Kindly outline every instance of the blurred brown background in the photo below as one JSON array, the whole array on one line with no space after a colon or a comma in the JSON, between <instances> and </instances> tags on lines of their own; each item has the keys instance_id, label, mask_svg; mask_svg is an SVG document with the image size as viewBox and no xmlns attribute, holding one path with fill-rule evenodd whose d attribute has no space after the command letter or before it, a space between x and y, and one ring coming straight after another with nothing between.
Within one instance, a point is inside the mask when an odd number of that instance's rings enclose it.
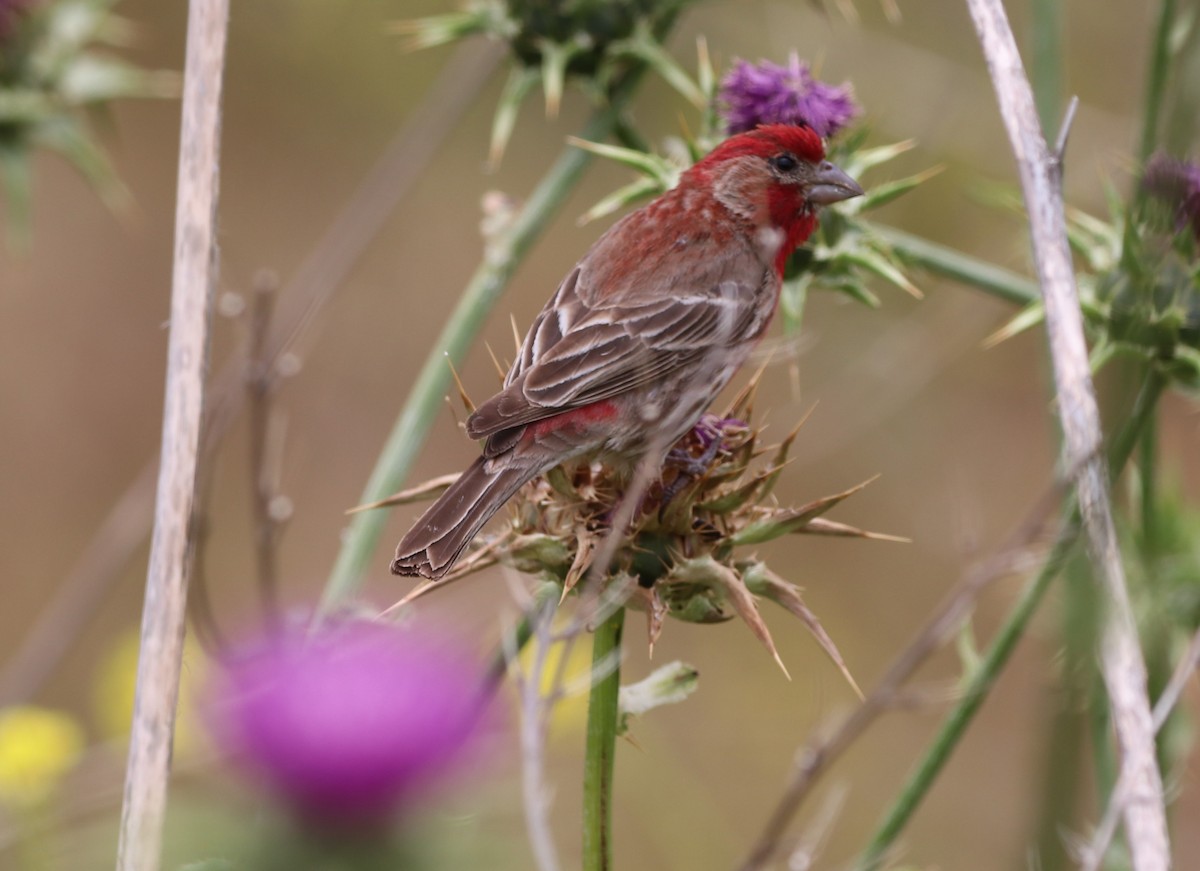
<instances>
[{"instance_id":1,"label":"blurred brown background","mask_svg":"<svg viewBox=\"0 0 1200 871\"><path fill-rule=\"evenodd\" d=\"M1042 335L1035 332L986 351L980 344L1013 310L970 289L922 277L923 303L884 287L880 312L816 295L806 312L797 394L783 365L768 370L762 402L776 437L817 402L778 492L782 502L802 502L882 473L881 479L833 514L840 520L912 538L912 545L803 539L769 545L772 566L801 585L863 686L869 688L961 572L1019 522L1053 475L1056 445ZM27 258L0 249L0 657L6 662L111 505L158 446L169 282L179 104L149 101L119 105L103 138L137 203L131 213L116 220L62 161L45 157L36 168L34 248ZM314 602L337 551L344 509L353 505L417 369L481 254L479 198L491 188L522 198L588 112L582 96L571 94L556 122L528 103L500 170L485 172L486 143L500 75L478 97L300 348L302 367L277 397L287 422L282 488L296 506L280 550L287 601ZM441 0L342 2L253 0L233 3L220 208L222 292L247 293L260 267L290 276L446 61L449 49L407 54L384 28L388 22L454 8ZM973 196L985 183L1015 184L1013 163L963 3L903 2L903 22L889 25L872 0L861 0L859 26L794 1L712 0L686 14L670 45L691 69L696 35L704 33L719 64L734 56L782 61L792 49L818 62L823 79L852 80L877 144L913 137L919 146L872 181L943 163L947 171L886 210L886 222L1026 272L1026 237L1021 222ZM651 714L619 752L616 824L619 869L728 868L744 853L775 801L795 751L810 731L851 706L852 693L803 630L767 605L768 619L794 681L787 683L744 626L668 625L654 661L682 658L700 668L702 689L684 705ZM918 867L985 871L1026 867L1042 796L1059 620L1052 599L904 838L906 859ZM1083 100L1068 159L1068 200L1102 215L1102 181L1129 188L1151 14L1148 3L1068 3L1067 88ZM803 820L841 789L845 796L821 866L835 868L859 847L940 720L940 703L880 720L828 778ZM237 628L255 616L245 424L223 445L213 482L206 573L220 623ZM598 162L491 316L483 337L500 352L511 348L510 312L524 325L602 227L576 227L573 218L629 175ZM37 699L90 717L96 660L139 620L145 549L129 565ZM486 791L457 801L464 831L488 846L488 868L527 868L514 740ZM471 579L427 600L426 608L492 640L515 609L499 573ZM117 10L139 26L134 61L155 68L182 69L185 4L127 0ZM1172 397L1161 426L1164 464L1193 502L1200 493L1196 406ZM556 740L552 762L562 849L574 855L582 735ZM477 450L443 412L411 481L459 469ZM682 104L661 82L650 82L638 99L634 116L656 140L677 130ZM1200 868L1196 756L1175 814L1179 868ZM390 549L414 514L396 510L369 585L371 600L384 605L409 588L386 572ZM975 631L985 641L1019 587L1016 579L997 584L980 606ZM496 378L482 344L462 371L470 392L483 396ZM627 633L629 679L649 671L638 615ZM951 652L923 671L923 681L944 690L959 671ZM244 333L245 323L223 320L212 353L217 366ZM1022 33L1024 4L1013 3L1014 25Z\"/></svg>"}]
</instances>

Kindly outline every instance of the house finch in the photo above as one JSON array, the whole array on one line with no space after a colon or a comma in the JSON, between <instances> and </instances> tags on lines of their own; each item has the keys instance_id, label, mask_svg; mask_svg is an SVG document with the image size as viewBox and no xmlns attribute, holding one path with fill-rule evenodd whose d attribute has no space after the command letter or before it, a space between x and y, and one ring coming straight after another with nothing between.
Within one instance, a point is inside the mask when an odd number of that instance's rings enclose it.
<instances>
[{"instance_id":1,"label":"house finch","mask_svg":"<svg viewBox=\"0 0 1200 871\"><path fill-rule=\"evenodd\" d=\"M675 188L614 224L568 274L532 324L501 391L478 407L466 422L467 434L484 441L483 454L416 522L400 543L390 569L398 575L442 578L486 521L526 482L561 463L585 455L602 454L635 463L652 445L663 453L696 422L763 335L777 305L786 259L816 228L816 208L862 194L860 185L827 160L820 137L809 128L777 123L731 137L683 174Z\"/></svg>"}]
</instances>

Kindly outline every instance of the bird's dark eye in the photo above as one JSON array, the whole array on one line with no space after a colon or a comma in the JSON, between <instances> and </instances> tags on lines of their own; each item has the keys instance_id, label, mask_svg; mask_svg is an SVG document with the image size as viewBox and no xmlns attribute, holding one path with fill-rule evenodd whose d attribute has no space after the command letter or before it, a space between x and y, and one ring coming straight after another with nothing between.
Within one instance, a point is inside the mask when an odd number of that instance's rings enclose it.
<instances>
[{"instance_id":1,"label":"bird's dark eye","mask_svg":"<svg viewBox=\"0 0 1200 871\"><path fill-rule=\"evenodd\" d=\"M785 173L790 172L796 169L798 165L797 159L794 155L785 152L774 157L770 160L771 165L777 170Z\"/></svg>"}]
</instances>

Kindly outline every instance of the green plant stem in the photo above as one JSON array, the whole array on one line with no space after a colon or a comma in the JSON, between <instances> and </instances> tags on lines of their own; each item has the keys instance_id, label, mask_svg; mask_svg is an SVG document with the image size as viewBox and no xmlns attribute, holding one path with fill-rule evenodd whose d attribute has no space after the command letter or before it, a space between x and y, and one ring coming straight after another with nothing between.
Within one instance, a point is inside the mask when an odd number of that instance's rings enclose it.
<instances>
[{"instance_id":1,"label":"green plant stem","mask_svg":"<svg viewBox=\"0 0 1200 871\"><path fill-rule=\"evenodd\" d=\"M1143 122L1138 152L1140 163L1144 164L1154 150L1157 141L1162 106L1170 64L1170 36L1175 17L1176 0L1162 0L1152 46L1145 93Z\"/></svg>"},{"instance_id":2,"label":"green plant stem","mask_svg":"<svg viewBox=\"0 0 1200 871\"><path fill-rule=\"evenodd\" d=\"M943 723L926 753L892 805L856 864L859 871L872 871L880 867L882 860L921 802L993 686L1051 583L1070 555L1079 533L1079 520L1076 502L1072 496L1065 511L1068 519L1038 574L1027 586L974 671L968 675L960 698ZM1147 423L1154 414L1165 383L1157 369L1150 369L1125 424L1109 446L1109 472L1114 478L1124 466Z\"/></svg>"},{"instance_id":3,"label":"green plant stem","mask_svg":"<svg viewBox=\"0 0 1200 871\"><path fill-rule=\"evenodd\" d=\"M450 380L451 366L460 366L492 308L519 265L578 182L593 155L572 146L564 151L539 183L505 235L492 243L468 284L415 381L407 401L380 454L360 499L362 504L381 500L400 489L438 411ZM388 517L387 511L367 511L354 515L316 612L319 620L358 592ZM579 135L584 140L601 141L609 136L630 97L641 70L632 70L614 90L609 105L596 111Z\"/></svg>"},{"instance_id":4,"label":"green plant stem","mask_svg":"<svg viewBox=\"0 0 1200 871\"><path fill-rule=\"evenodd\" d=\"M1042 805L1038 816L1037 854L1042 871L1054 871L1074 867L1061 832L1077 828L1076 814L1082 791L1086 743L1079 736L1088 734L1091 723L1089 718L1095 686L1102 686L1094 654L1102 620L1100 592L1091 575L1087 560L1078 551L1062 574L1062 633L1063 647L1053 724L1048 738L1042 774Z\"/></svg>"},{"instance_id":5,"label":"green plant stem","mask_svg":"<svg viewBox=\"0 0 1200 871\"><path fill-rule=\"evenodd\" d=\"M1157 449L1158 445L1157 422L1152 420L1148 425L1139 443L1138 460L1139 482L1139 505L1142 542L1142 552L1148 555L1151 563L1158 555L1159 528L1157 518Z\"/></svg>"},{"instance_id":6,"label":"green plant stem","mask_svg":"<svg viewBox=\"0 0 1200 871\"><path fill-rule=\"evenodd\" d=\"M1062 111L1063 77L1062 66L1064 15L1062 0L1032 0L1032 27L1030 35L1032 44L1031 67L1031 79L1040 123L1047 137L1053 137L1060 123Z\"/></svg>"},{"instance_id":7,"label":"green plant stem","mask_svg":"<svg viewBox=\"0 0 1200 871\"><path fill-rule=\"evenodd\" d=\"M615 746L618 722L618 703L620 680L619 658L625 609L617 608L594 632L592 668L593 676L589 697L583 787L583 871L610 871L612 864L612 807Z\"/></svg>"},{"instance_id":8,"label":"green plant stem","mask_svg":"<svg viewBox=\"0 0 1200 871\"><path fill-rule=\"evenodd\" d=\"M1025 305L1039 301L1040 297L1036 282L998 266L977 259L951 248L893 228L869 222L862 222L876 235L889 244L904 260L938 275L972 286L1008 302Z\"/></svg>"}]
</instances>

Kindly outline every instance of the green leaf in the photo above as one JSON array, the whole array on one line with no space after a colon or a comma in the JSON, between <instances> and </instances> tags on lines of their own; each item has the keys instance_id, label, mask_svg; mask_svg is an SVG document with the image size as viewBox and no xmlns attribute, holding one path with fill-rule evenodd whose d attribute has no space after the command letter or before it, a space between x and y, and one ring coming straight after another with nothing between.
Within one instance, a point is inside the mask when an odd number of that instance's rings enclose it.
<instances>
[{"instance_id":1,"label":"green leaf","mask_svg":"<svg viewBox=\"0 0 1200 871\"><path fill-rule=\"evenodd\" d=\"M625 207L634 203L662 193L666 188L661 182L653 178L641 178L617 190L605 197L594 205L580 217L579 224L585 224L597 219L608 216Z\"/></svg>"},{"instance_id":2,"label":"green leaf","mask_svg":"<svg viewBox=\"0 0 1200 871\"><path fill-rule=\"evenodd\" d=\"M540 78L541 74L538 69L514 66L511 70L497 105L493 121L489 157L489 162L493 167L498 165L503 156L515 125L518 112L527 95Z\"/></svg>"},{"instance_id":3,"label":"green leaf","mask_svg":"<svg viewBox=\"0 0 1200 871\"><path fill-rule=\"evenodd\" d=\"M900 269L879 252L861 249L851 249L843 252L839 252L838 259L844 259L886 280L904 290L917 299L922 299L924 295L903 273Z\"/></svg>"},{"instance_id":4,"label":"green leaf","mask_svg":"<svg viewBox=\"0 0 1200 871\"><path fill-rule=\"evenodd\" d=\"M24 88L13 88L9 89L0 89L0 123L18 125L34 124L52 117L56 110L54 102L42 91Z\"/></svg>"},{"instance_id":5,"label":"green leaf","mask_svg":"<svg viewBox=\"0 0 1200 871\"><path fill-rule=\"evenodd\" d=\"M41 36L36 42L30 58L30 65L35 79L45 82L56 80L62 69L103 31L110 0L62 0L46 7L49 14L45 16L45 28Z\"/></svg>"},{"instance_id":6,"label":"green leaf","mask_svg":"<svg viewBox=\"0 0 1200 871\"><path fill-rule=\"evenodd\" d=\"M625 147L590 141L574 137L568 137L568 142L578 148L611 160L633 169L659 181L665 189L674 185L678 178L679 169L660 156Z\"/></svg>"},{"instance_id":7,"label":"green leaf","mask_svg":"<svg viewBox=\"0 0 1200 871\"><path fill-rule=\"evenodd\" d=\"M558 43L548 39L539 41L538 47L542 55L542 65L541 69L544 99L548 117L557 118L565 85L567 68L572 58L583 49L577 42Z\"/></svg>"},{"instance_id":8,"label":"green leaf","mask_svg":"<svg viewBox=\"0 0 1200 871\"><path fill-rule=\"evenodd\" d=\"M873 148L856 150L843 162L847 165L843 168L852 175L856 177L865 173L872 168L890 161L912 149L916 146L916 139L903 141Z\"/></svg>"},{"instance_id":9,"label":"green leaf","mask_svg":"<svg viewBox=\"0 0 1200 871\"><path fill-rule=\"evenodd\" d=\"M875 186L869 189L864 196L846 204L851 208L851 212L856 214L879 208L897 199L943 171L944 167L935 166L915 175L894 181Z\"/></svg>"},{"instance_id":10,"label":"green leaf","mask_svg":"<svg viewBox=\"0 0 1200 871\"><path fill-rule=\"evenodd\" d=\"M82 54L71 60L64 68L58 84L58 91L69 104L81 105L129 97L149 97L166 98L178 96L182 79L173 72L152 72L142 70L119 60L87 54Z\"/></svg>"},{"instance_id":11,"label":"green leaf","mask_svg":"<svg viewBox=\"0 0 1200 871\"><path fill-rule=\"evenodd\" d=\"M1171 378L1178 383L1191 389L1200 388L1200 350L1184 345L1180 345L1175 348L1174 358L1167 364L1167 371Z\"/></svg>"},{"instance_id":12,"label":"green leaf","mask_svg":"<svg viewBox=\"0 0 1200 871\"><path fill-rule=\"evenodd\" d=\"M1037 285L1028 279L993 264L982 261L951 248L886 226L863 221L860 225L867 233L882 240L896 258L954 280L980 289L1013 303L1026 304L1041 299Z\"/></svg>"},{"instance_id":13,"label":"green leaf","mask_svg":"<svg viewBox=\"0 0 1200 871\"><path fill-rule=\"evenodd\" d=\"M865 286L862 282L851 278L834 282L826 283L822 282L822 286L829 290L843 295L855 302L863 305L871 309L878 309L882 307L882 300Z\"/></svg>"},{"instance_id":14,"label":"green leaf","mask_svg":"<svg viewBox=\"0 0 1200 871\"><path fill-rule=\"evenodd\" d=\"M32 134L33 139L43 145L62 154L81 172L108 207L114 211L119 211L126 207L130 198L127 190L116 174L104 153L89 137L76 120L63 117L52 123L40 125Z\"/></svg>"},{"instance_id":15,"label":"green leaf","mask_svg":"<svg viewBox=\"0 0 1200 871\"><path fill-rule=\"evenodd\" d=\"M409 37L404 46L411 50L426 49L454 42L476 34L493 33L500 35L509 28L505 16L488 7L482 7L478 9L401 22L392 27L393 32Z\"/></svg>"},{"instance_id":16,"label":"green leaf","mask_svg":"<svg viewBox=\"0 0 1200 871\"><path fill-rule=\"evenodd\" d=\"M653 35L649 23L643 20L639 22L637 31L630 38L613 43L608 51L614 56L626 55L640 60L656 72L675 90L696 107L702 109L706 106L707 98L705 92L678 64Z\"/></svg>"},{"instance_id":17,"label":"green leaf","mask_svg":"<svg viewBox=\"0 0 1200 871\"><path fill-rule=\"evenodd\" d=\"M993 347L1042 323L1045 317L1045 311L1043 303L1039 300L1027 306L1004 326L985 339L984 347L988 348Z\"/></svg>"},{"instance_id":18,"label":"green leaf","mask_svg":"<svg viewBox=\"0 0 1200 871\"><path fill-rule=\"evenodd\" d=\"M697 690L699 671L692 666L678 660L662 666L640 681L631 685L621 687L619 691L619 716L618 735L628 732L631 719L659 707L683 702Z\"/></svg>"}]
</instances>

